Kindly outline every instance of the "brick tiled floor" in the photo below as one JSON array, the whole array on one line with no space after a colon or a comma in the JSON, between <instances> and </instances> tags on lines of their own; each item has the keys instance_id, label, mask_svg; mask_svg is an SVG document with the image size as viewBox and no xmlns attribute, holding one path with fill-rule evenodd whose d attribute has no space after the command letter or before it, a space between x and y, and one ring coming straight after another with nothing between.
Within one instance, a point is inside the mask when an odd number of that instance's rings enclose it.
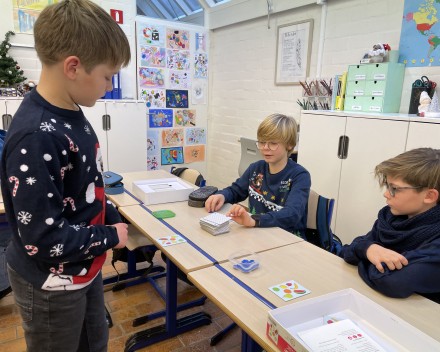
<instances>
[{"instance_id":1,"label":"brick tiled floor","mask_svg":"<svg viewBox=\"0 0 440 352\"><path fill-rule=\"evenodd\" d=\"M164 302L149 283L145 283L116 292L109 291L104 293L106 306L112 317L114 325L109 332L108 352L123 352L126 340L136 332L165 323L165 318L156 319L138 327L133 327L132 323L135 318L162 310L166 307ZM209 343L211 337L233 321L214 304L208 298L203 306L193 308L178 313L178 318L201 311L205 311L212 316L212 324L202 327L148 347L138 350L142 352L205 352L209 351L216 352L239 352L241 344L241 329L237 327L226 336L215 347L211 347ZM24 337L24 332L21 326L22 320L13 299L13 293L0 300L0 352L23 352L27 349ZM179 280L178 289L178 303L180 304L202 297L201 291ZM107 259L102 271L105 278L117 275L111 264L112 251L109 251ZM125 263L117 262L116 267L121 274L127 271ZM156 265L164 265L158 252L154 260ZM165 278L157 281L161 287L165 288Z\"/></svg>"}]
</instances>

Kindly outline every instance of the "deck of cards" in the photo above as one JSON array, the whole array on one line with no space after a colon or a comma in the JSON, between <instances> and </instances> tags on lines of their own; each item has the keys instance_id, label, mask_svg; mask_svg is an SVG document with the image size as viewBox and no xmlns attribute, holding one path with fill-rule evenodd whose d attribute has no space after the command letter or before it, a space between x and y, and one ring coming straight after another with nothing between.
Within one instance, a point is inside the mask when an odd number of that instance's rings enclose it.
<instances>
[{"instance_id":1,"label":"deck of cards","mask_svg":"<svg viewBox=\"0 0 440 352\"><path fill-rule=\"evenodd\" d=\"M200 219L200 224L202 229L206 231L212 235L219 235L230 231L229 228L229 221L231 218L219 213L214 213Z\"/></svg>"}]
</instances>

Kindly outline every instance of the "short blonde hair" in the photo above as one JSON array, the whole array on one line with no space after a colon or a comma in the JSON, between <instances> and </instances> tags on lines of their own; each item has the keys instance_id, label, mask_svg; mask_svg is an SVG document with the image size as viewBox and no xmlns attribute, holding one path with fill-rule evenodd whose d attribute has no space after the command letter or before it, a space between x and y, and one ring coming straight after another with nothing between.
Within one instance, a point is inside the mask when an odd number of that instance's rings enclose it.
<instances>
[{"instance_id":1,"label":"short blonde hair","mask_svg":"<svg viewBox=\"0 0 440 352\"><path fill-rule=\"evenodd\" d=\"M434 189L440 192L440 150L429 148L419 148L408 151L388 160L384 161L375 167L375 175L382 187L384 186L387 180L387 176L396 177L401 179L406 183L414 187L424 187L414 191L421 192L423 188ZM436 202L440 205L440 197Z\"/></svg>"},{"instance_id":2,"label":"short blonde hair","mask_svg":"<svg viewBox=\"0 0 440 352\"><path fill-rule=\"evenodd\" d=\"M297 139L297 133L298 127L295 118L281 114L272 114L265 119L259 126L257 132L257 137L259 141L270 142L279 142L285 144L289 155L291 154L293 150L296 145ZM289 145L293 147L289 149Z\"/></svg>"},{"instance_id":3,"label":"short blonde hair","mask_svg":"<svg viewBox=\"0 0 440 352\"><path fill-rule=\"evenodd\" d=\"M70 56L77 56L89 74L98 64L108 64L112 66L119 66L126 67L130 60L130 47L126 35L112 17L98 5L88 0L63 0L47 7L42 11L34 26L35 49L43 65L51 66Z\"/></svg>"}]
</instances>

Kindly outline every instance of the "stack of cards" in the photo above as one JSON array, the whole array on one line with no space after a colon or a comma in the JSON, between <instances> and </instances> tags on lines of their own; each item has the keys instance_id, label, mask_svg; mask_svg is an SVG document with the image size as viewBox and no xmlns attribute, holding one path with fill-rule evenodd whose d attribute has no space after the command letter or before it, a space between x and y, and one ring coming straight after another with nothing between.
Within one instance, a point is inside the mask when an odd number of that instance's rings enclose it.
<instances>
[{"instance_id":1,"label":"stack of cards","mask_svg":"<svg viewBox=\"0 0 440 352\"><path fill-rule=\"evenodd\" d=\"M204 230L213 235L217 235L229 232L229 221L231 218L219 213L214 213L200 219L200 224L203 230Z\"/></svg>"}]
</instances>

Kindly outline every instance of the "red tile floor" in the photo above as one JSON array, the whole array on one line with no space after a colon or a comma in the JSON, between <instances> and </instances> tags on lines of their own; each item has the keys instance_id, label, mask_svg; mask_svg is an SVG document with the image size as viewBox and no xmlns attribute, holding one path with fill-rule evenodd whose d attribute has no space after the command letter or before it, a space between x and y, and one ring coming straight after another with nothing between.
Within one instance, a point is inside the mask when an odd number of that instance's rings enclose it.
<instances>
[{"instance_id":1,"label":"red tile floor","mask_svg":"<svg viewBox=\"0 0 440 352\"><path fill-rule=\"evenodd\" d=\"M165 308L164 302L149 283L145 283L116 292L109 291L104 294L107 308L111 315L114 325L110 330L110 336L108 346L108 352L123 352L126 340L135 332L164 323L165 318L159 318L133 329L132 321L138 317L159 311ZM178 318L203 310L212 316L212 323L208 325L167 340L139 350L143 352L203 352L207 351L220 352L240 352L241 346L241 329L237 326L214 347L210 347L210 338L233 321L212 302L208 298L203 306L194 308L178 313ZM26 348L23 330L21 326L22 320L15 305L13 293L0 300L0 352L24 352ZM178 289L178 303L181 304L201 297L202 293L198 289L179 280ZM116 273L111 265L111 251L109 251L107 260L102 270L104 278L116 275ZM116 267L120 273L126 272L126 263L118 262ZM158 251L154 260L155 264L164 265ZM164 288L165 278L157 281Z\"/></svg>"}]
</instances>

